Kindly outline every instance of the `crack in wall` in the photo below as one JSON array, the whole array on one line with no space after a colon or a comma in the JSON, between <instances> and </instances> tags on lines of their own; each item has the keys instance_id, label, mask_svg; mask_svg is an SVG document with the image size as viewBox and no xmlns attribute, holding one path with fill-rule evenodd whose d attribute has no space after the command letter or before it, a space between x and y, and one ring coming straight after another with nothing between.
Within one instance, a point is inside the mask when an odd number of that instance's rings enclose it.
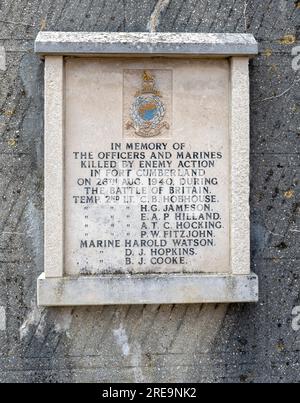
<instances>
[{"instance_id":1,"label":"crack in wall","mask_svg":"<svg viewBox=\"0 0 300 403\"><path fill-rule=\"evenodd\" d=\"M149 31L149 32L153 33L157 31L158 26L160 22L160 18L162 13L170 3L170 0L158 0L158 1L150 17L150 19L147 27Z\"/></svg>"}]
</instances>

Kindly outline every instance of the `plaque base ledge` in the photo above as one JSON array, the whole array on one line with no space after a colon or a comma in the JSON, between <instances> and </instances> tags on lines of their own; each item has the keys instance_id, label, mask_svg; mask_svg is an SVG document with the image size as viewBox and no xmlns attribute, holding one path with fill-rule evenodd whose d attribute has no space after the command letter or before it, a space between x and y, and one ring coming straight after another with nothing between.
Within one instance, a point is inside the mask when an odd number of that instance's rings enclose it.
<instances>
[{"instance_id":1,"label":"plaque base ledge","mask_svg":"<svg viewBox=\"0 0 300 403\"><path fill-rule=\"evenodd\" d=\"M141 276L112 275L108 276L47 278L43 272L38 279L38 306L79 306L137 304L164 304L209 303L242 303L258 301L258 277L252 273L248 275L200 274L169 275Z\"/></svg>"}]
</instances>

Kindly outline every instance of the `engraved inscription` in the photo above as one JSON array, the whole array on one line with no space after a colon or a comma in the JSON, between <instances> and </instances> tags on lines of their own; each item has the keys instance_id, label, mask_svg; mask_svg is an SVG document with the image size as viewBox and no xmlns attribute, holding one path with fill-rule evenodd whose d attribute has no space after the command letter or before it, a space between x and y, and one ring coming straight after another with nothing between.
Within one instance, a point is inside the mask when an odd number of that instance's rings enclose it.
<instances>
[{"instance_id":1,"label":"engraved inscription","mask_svg":"<svg viewBox=\"0 0 300 403\"><path fill-rule=\"evenodd\" d=\"M228 273L230 268L229 241L229 120L229 66L227 60L146 60L68 59L66 66L66 189L65 200L66 218L65 227L66 271L68 275L85 275L151 273Z\"/></svg>"}]
</instances>

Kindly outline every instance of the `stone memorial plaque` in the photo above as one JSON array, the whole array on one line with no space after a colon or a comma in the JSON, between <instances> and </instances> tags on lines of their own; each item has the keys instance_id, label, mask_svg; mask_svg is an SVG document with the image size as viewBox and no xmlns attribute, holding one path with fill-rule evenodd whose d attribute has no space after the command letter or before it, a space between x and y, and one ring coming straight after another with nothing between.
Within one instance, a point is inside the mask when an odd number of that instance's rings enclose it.
<instances>
[{"instance_id":1,"label":"stone memorial plaque","mask_svg":"<svg viewBox=\"0 0 300 403\"><path fill-rule=\"evenodd\" d=\"M40 305L78 305L152 303L245 302L257 301L258 296L257 276L250 272L249 241L249 94L248 57L257 53L257 44L251 35L229 34L148 34L54 33L41 32L36 41L36 51L45 57L45 270L38 280L38 299Z\"/></svg>"}]
</instances>

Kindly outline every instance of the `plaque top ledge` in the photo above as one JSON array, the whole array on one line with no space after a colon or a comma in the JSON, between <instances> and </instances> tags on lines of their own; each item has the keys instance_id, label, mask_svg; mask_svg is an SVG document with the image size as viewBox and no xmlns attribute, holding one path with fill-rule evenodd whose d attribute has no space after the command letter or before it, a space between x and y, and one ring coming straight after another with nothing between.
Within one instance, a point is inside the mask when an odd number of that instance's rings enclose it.
<instances>
[{"instance_id":1,"label":"plaque top ledge","mask_svg":"<svg viewBox=\"0 0 300 403\"><path fill-rule=\"evenodd\" d=\"M35 52L41 56L52 55L115 55L170 56L222 56L249 56L258 54L258 44L252 34L227 33L134 33L68 32L46 32L44 31L39 33L35 41Z\"/></svg>"}]
</instances>

